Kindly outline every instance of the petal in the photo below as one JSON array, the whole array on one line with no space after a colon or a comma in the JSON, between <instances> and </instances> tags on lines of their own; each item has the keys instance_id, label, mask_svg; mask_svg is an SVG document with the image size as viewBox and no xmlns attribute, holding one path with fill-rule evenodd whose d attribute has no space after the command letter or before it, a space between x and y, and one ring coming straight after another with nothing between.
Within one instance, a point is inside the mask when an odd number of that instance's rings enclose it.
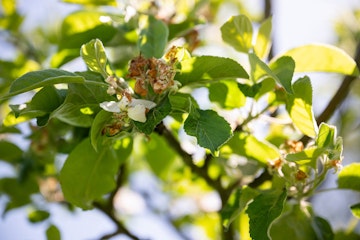
<instances>
[{"instance_id":1,"label":"petal","mask_svg":"<svg viewBox=\"0 0 360 240\"><path fill-rule=\"evenodd\" d=\"M148 100L140 99L132 99L131 104L130 102L130 107L134 107L138 105L141 105L145 107L145 108L150 110L151 109L155 107L156 105L157 104L153 102Z\"/></svg>"},{"instance_id":2,"label":"petal","mask_svg":"<svg viewBox=\"0 0 360 240\"><path fill-rule=\"evenodd\" d=\"M126 111L129 105L129 101L127 97L123 96L120 101L119 103L119 107L122 111Z\"/></svg>"},{"instance_id":3,"label":"petal","mask_svg":"<svg viewBox=\"0 0 360 240\"><path fill-rule=\"evenodd\" d=\"M132 119L133 120L140 122L146 122L146 116L145 111L146 113L146 107L143 105L137 105L133 107L130 107L128 110L128 117Z\"/></svg>"},{"instance_id":4,"label":"petal","mask_svg":"<svg viewBox=\"0 0 360 240\"><path fill-rule=\"evenodd\" d=\"M109 101L111 102L104 102L100 103L100 107L109 112L117 112L115 113L121 112L120 110L119 103L114 101Z\"/></svg>"}]
</instances>

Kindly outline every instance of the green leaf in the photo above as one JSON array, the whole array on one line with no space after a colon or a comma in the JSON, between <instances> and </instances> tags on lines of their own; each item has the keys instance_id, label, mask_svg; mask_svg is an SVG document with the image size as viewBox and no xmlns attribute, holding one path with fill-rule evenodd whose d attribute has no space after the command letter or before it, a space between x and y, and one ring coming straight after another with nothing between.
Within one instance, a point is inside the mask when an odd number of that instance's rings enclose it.
<instances>
[{"instance_id":1,"label":"green leaf","mask_svg":"<svg viewBox=\"0 0 360 240\"><path fill-rule=\"evenodd\" d=\"M280 154L277 148L268 143L264 141L259 140L252 135L244 133L236 133L227 143L221 150L221 154L225 156L229 156L231 154L235 154L249 158L258 161L261 165L266 166L269 160L273 160L279 158Z\"/></svg>"},{"instance_id":2,"label":"green leaf","mask_svg":"<svg viewBox=\"0 0 360 240\"><path fill-rule=\"evenodd\" d=\"M198 108L200 108L199 107L196 101L190 94L177 92L176 94L172 94L168 96L171 106L173 111L178 111L182 113L187 113L191 112L191 109Z\"/></svg>"},{"instance_id":3,"label":"green leaf","mask_svg":"<svg viewBox=\"0 0 360 240\"><path fill-rule=\"evenodd\" d=\"M239 16L234 16L229 19L226 23L222 25L221 29L222 37L223 41L227 43L231 46L236 50L240 52L248 53L252 46L253 29L250 20L244 15L237 15Z\"/></svg>"},{"instance_id":4,"label":"green leaf","mask_svg":"<svg viewBox=\"0 0 360 240\"><path fill-rule=\"evenodd\" d=\"M322 44L311 44L294 48L288 51L280 56L288 56L293 58L296 63L295 72L331 72L343 74L347 75L358 76L359 72L355 61L344 51L336 47L328 45Z\"/></svg>"},{"instance_id":5,"label":"green leaf","mask_svg":"<svg viewBox=\"0 0 360 240\"><path fill-rule=\"evenodd\" d=\"M171 106L170 102L168 98L166 98L161 102L156 106L156 107L152 109L146 114L147 118L146 122L143 123L141 122L134 121L135 126L142 132L148 135L152 133L154 129L171 111Z\"/></svg>"},{"instance_id":6,"label":"green leaf","mask_svg":"<svg viewBox=\"0 0 360 240\"><path fill-rule=\"evenodd\" d=\"M291 236L291 239L296 240L321 239L325 240L333 238L327 238L327 234L333 235L330 227L330 232L326 233L322 232L324 230L329 230L329 226L325 226L327 225L319 218L313 218L310 211L309 213L309 208L306 206L302 206L299 204L293 204L289 207L290 209L286 210L272 225L269 232L272 239L281 239L285 236Z\"/></svg>"},{"instance_id":7,"label":"green leaf","mask_svg":"<svg viewBox=\"0 0 360 240\"><path fill-rule=\"evenodd\" d=\"M269 230L271 225L275 219L279 217L282 211L287 195L286 191L269 191L261 194L254 198L253 202L249 204L249 205L246 211L250 219L250 236L254 239L258 239L265 240L269 239ZM273 239L279 239L278 237Z\"/></svg>"},{"instance_id":8,"label":"green leaf","mask_svg":"<svg viewBox=\"0 0 360 240\"><path fill-rule=\"evenodd\" d=\"M350 208L352 213L355 217L360 219L360 203L359 203L352 205Z\"/></svg>"},{"instance_id":9,"label":"green leaf","mask_svg":"<svg viewBox=\"0 0 360 240\"><path fill-rule=\"evenodd\" d=\"M343 168L340 172L338 178L338 187L344 189L350 189L358 191L360 191L360 183L359 185L360 179L360 163L351 163Z\"/></svg>"},{"instance_id":10,"label":"green leaf","mask_svg":"<svg viewBox=\"0 0 360 240\"><path fill-rule=\"evenodd\" d=\"M318 157L324 153L325 151L326 150L316 147L311 147L309 148L304 150L296 153L291 153L286 155L285 159L288 161L292 162L296 162L297 164L304 165L302 164L308 165L316 169L317 161Z\"/></svg>"},{"instance_id":11,"label":"green leaf","mask_svg":"<svg viewBox=\"0 0 360 240\"><path fill-rule=\"evenodd\" d=\"M52 113L50 117L57 118L62 121L69 124L74 126L85 127L90 127L97 112L101 111L100 104L101 102L115 100L112 96L108 95L106 91L107 89L106 85L98 85L89 83L83 84L69 84L68 89L68 93L66 98L63 104Z\"/></svg>"},{"instance_id":12,"label":"green leaf","mask_svg":"<svg viewBox=\"0 0 360 240\"><path fill-rule=\"evenodd\" d=\"M332 147L335 145L336 141L336 135L337 135L336 131L336 127L334 126L329 125L325 123L321 123L319 127L319 132L317 137L316 138L315 143L318 147L323 148Z\"/></svg>"},{"instance_id":13,"label":"green leaf","mask_svg":"<svg viewBox=\"0 0 360 240\"><path fill-rule=\"evenodd\" d=\"M117 4L116 0L62 0L63 2L70 3L86 5L95 6L102 6L100 5L109 6L116 6Z\"/></svg>"},{"instance_id":14,"label":"green leaf","mask_svg":"<svg viewBox=\"0 0 360 240\"><path fill-rule=\"evenodd\" d=\"M138 43L141 54L148 58L154 57L159 58L163 56L166 45L169 33L168 27L166 25L163 21L159 20L151 15L147 17L145 26L141 30L139 37Z\"/></svg>"},{"instance_id":15,"label":"green leaf","mask_svg":"<svg viewBox=\"0 0 360 240\"><path fill-rule=\"evenodd\" d=\"M11 107L17 119L19 116L31 119L36 117L38 126L42 126L46 125L49 119L50 113L56 109L64 102L67 90L63 89L57 89L53 85L49 86L45 86L33 96L32 100L27 104L25 108L20 108L21 105L12 105Z\"/></svg>"},{"instance_id":16,"label":"green leaf","mask_svg":"<svg viewBox=\"0 0 360 240\"><path fill-rule=\"evenodd\" d=\"M183 85L194 83L206 82L210 80L219 80L239 78L243 78L247 79L249 77L243 67L235 61L231 59L227 58L211 56L202 56L198 57L193 57L189 59L185 60L181 62L181 69L180 73L176 75L175 79L179 81Z\"/></svg>"},{"instance_id":17,"label":"green leaf","mask_svg":"<svg viewBox=\"0 0 360 240\"><path fill-rule=\"evenodd\" d=\"M295 67L295 63L293 59L292 58L287 56L284 56L277 59L269 65L270 68L275 75L276 75L279 82L284 88L288 93L293 94L292 88L291 85L294 71Z\"/></svg>"},{"instance_id":18,"label":"green leaf","mask_svg":"<svg viewBox=\"0 0 360 240\"><path fill-rule=\"evenodd\" d=\"M60 50L51 57L50 66L53 68L59 68L66 63L80 56L79 49L80 48L72 48L70 49L64 49Z\"/></svg>"},{"instance_id":19,"label":"green leaf","mask_svg":"<svg viewBox=\"0 0 360 240\"><path fill-rule=\"evenodd\" d=\"M61 234L58 228L54 225L51 225L47 228L46 233L47 240L61 240Z\"/></svg>"},{"instance_id":20,"label":"green leaf","mask_svg":"<svg viewBox=\"0 0 360 240\"><path fill-rule=\"evenodd\" d=\"M16 163L20 161L21 161L22 156L23 152L18 146L10 142L3 140L1 140L0 143L0 160L2 160L11 163Z\"/></svg>"},{"instance_id":21,"label":"green leaf","mask_svg":"<svg viewBox=\"0 0 360 240\"><path fill-rule=\"evenodd\" d=\"M279 82L279 81L276 76L267 65L267 64L263 62L260 58L253 53L249 53L248 55L251 69L250 78L254 83L262 80L265 78L269 77L274 79Z\"/></svg>"},{"instance_id":22,"label":"green leaf","mask_svg":"<svg viewBox=\"0 0 360 240\"><path fill-rule=\"evenodd\" d=\"M334 238L334 234L330 224L329 225L328 221L323 218L316 216L312 218L312 226L316 234L317 239L322 240L333 240Z\"/></svg>"},{"instance_id":23,"label":"green leaf","mask_svg":"<svg viewBox=\"0 0 360 240\"><path fill-rule=\"evenodd\" d=\"M92 40L98 38L104 43L108 42L116 35L117 29L112 25L112 21L103 21L103 19L107 20L108 17L110 17L108 13L91 10L80 10L67 15L63 22L61 27L60 38L59 46L60 50L65 49L79 49L83 44Z\"/></svg>"},{"instance_id":24,"label":"green leaf","mask_svg":"<svg viewBox=\"0 0 360 240\"><path fill-rule=\"evenodd\" d=\"M100 199L103 195L112 191L115 187L115 176L118 170L119 165L127 159L130 153L128 149L132 149L131 139L124 139L119 142L119 146L111 145L101 148L96 152L92 146L89 139L87 138L80 143L69 155L60 173L60 180L65 199L71 203L86 210L92 208L92 202Z\"/></svg>"},{"instance_id":25,"label":"green leaf","mask_svg":"<svg viewBox=\"0 0 360 240\"><path fill-rule=\"evenodd\" d=\"M268 56L271 46L271 38L272 22L272 18L269 18L262 22L259 28L255 44L254 49L255 52L257 56L262 59Z\"/></svg>"},{"instance_id":26,"label":"green leaf","mask_svg":"<svg viewBox=\"0 0 360 240\"><path fill-rule=\"evenodd\" d=\"M51 85L62 83L82 83L85 81L84 78L73 73L58 69L46 69L48 70L43 70L31 72L27 73L14 81L11 86L8 94L0 98L0 100L6 99L19 94L39 88L46 86Z\"/></svg>"},{"instance_id":27,"label":"green leaf","mask_svg":"<svg viewBox=\"0 0 360 240\"><path fill-rule=\"evenodd\" d=\"M203 110L197 109L196 113L191 112L185 122L184 127L185 131L188 135L196 137L199 145L203 147L207 148L213 153L218 150L218 148L228 140L232 136L231 128L228 122L214 111L210 110Z\"/></svg>"},{"instance_id":28,"label":"green leaf","mask_svg":"<svg viewBox=\"0 0 360 240\"><path fill-rule=\"evenodd\" d=\"M162 179L166 181L173 173L173 172L169 170L171 166L174 162L177 156L176 152L171 148L165 138L156 134L150 134L150 140L145 140L144 144L146 144L145 151L144 155L147 163L155 174Z\"/></svg>"},{"instance_id":29,"label":"green leaf","mask_svg":"<svg viewBox=\"0 0 360 240\"><path fill-rule=\"evenodd\" d=\"M237 86L237 82L235 81L220 81L222 82L218 82L212 83L209 87L209 97L210 101L215 102L225 109L229 109L238 108L244 105L246 101L246 97L245 96L240 90Z\"/></svg>"},{"instance_id":30,"label":"green leaf","mask_svg":"<svg viewBox=\"0 0 360 240\"><path fill-rule=\"evenodd\" d=\"M227 228L229 227L232 222L236 219L245 208L251 200L259 194L258 191L246 186L242 187L244 188L239 188L231 194L228 201L225 206L221 211L222 221L223 219L223 225Z\"/></svg>"},{"instance_id":31,"label":"green leaf","mask_svg":"<svg viewBox=\"0 0 360 240\"><path fill-rule=\"evenodd\" d=\"M19 179L13 178L4 178L0 179L0 188L3 193L7 194L10 200L6 208L6 211L15 208L26 205L27 204L31 202L30 198L32 194L40 192L39 191L37 180L33 177L29 177L21 181Z\"/></svg>"},{"instance_id":32,"label":"green leaf","mask_svg":"<svg viewBox=\"0 0 360 240\"><path fill-rule=\"evenodd\" d=\"M109 75L106 71L107 59L106 52L105 54L105 49L102 43L99 39L94 39L89 42L81 46L81 56L85 62L88 67L91 71L100 73L105 79Z\"/></svg>"},{"instance_id":33,"label":"green leaf","mask_svg":"<svg viewBox=\"0 0 360 240\"><path fill-rule=\"evenodd\" d=\"M306 76L299 79L293 84L293 89L294 95L288 95L288 100L286 104L286 108L292 120L294 125L304 134L314 139L318 131L314 115L312 108L312 88L310 79Z\"/></svg>"},{"instance_id":34,"label":"green leaf","mask_svg":"<svg viewBox=\"0 0 360 240\"><path fill-rule=\"evenodd\" d=\"M102 134L103 136L102 132L105 126L113 116L113 113L102 110L96 115L96 116L91 126L91 130L90 135L91 143L95 150L97 151L97 150L99 143L102 143L103 138Z\"/></svg>"},{"instance_id":35,"label":"green leaf","mask_svg":"<svg viewBox=\"0 0 360 240\"><path fill-rule=\"evenodd\" d=\"M49 212L42 210L41 210L36 209L28 213L28 218L30 222L35 223L41 222L49 218L50 214Z\"/></svg>"}]
</instances>

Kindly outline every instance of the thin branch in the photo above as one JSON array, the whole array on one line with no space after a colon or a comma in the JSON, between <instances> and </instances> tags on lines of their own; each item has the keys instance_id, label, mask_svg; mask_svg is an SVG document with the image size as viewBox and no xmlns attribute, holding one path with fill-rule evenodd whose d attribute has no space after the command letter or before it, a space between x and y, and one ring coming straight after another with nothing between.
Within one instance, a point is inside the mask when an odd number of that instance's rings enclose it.
<instances>
[{"instance_id":1,"label":"thin branch","mask_svg":"<svg viewBox=\"0 0 360 240\"><path fill-rule=\"evenodd\" d=\"M124 234L134 240L140 240L140 238L139 238L134 235L116 218L115 213L114 206L113 204L114 198L118 190L123 184L125 180L126 174L125 176L126 166L125 164L121 164L118 170L115 189L111 192L109 197L106 201L105 203L94 202L93 205L99 210L109 217L115 224L117 229L112 233L104 235L99 239L108 239L115 236L119 234Z\"/></svg>"},{"instance_id":2,"label":"thin branch","mask_svg":"<svg viewBox=\"0 0 360 240\"><path fill-rule=\"evenodd\" d=\"M165 126L162 122L155 128L155 132L162 136L166 139L168 143L182 158L185 164L191 168L192 172L196 173L197 175L201 177L212 187L219 192L223 191L223 188L219 179L215 180L211 178L208 174L207 168L197 166L193 162L192 156L184 150L182 148L179 142L174 136Z\"/></svg>"},{"instance_id":3,"label":"thin branch","mask_svg":"<svg viewBox=\"0 0 360 240\"><path fill-rule=\"evenodd\" d=\"M105 206L97 202L94 202L93 205L98 209L108 216L116 225L117 228L113 233L107 234L100 238L101 239L107 239L111 237L115 236L119 234L124 234L134 240L141 240L141 239L134 235L119 221L118 220L115 215L113 210L114 209L110 210Z\"/></svg>"}]
</instances>

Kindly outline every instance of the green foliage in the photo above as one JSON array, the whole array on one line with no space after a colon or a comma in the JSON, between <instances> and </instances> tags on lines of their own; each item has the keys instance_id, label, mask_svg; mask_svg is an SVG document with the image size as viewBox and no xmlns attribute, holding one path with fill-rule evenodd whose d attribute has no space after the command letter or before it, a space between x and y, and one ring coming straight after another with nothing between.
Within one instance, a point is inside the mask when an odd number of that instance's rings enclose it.
<instances>
[{"instance_id":1,"label":"green foliage","mask_svg":"<svg viewBox=\"0 0 360 240\"><path fill-rule=\"evenodd\" d=\"M350 189L358 191L360 191L360 187L358 183L360 177L358 173L359 173L360 169L360 163L353 163L344 167L339 174L338 183L339 188L346 189Z\"/></svg>"},{"instance_id":2,"label":"green foliage","mask_svg":"<svg viewBox=\"0 0 360 240\"><path fill-rule=\"evenodd\" d=\"M202 56L198 57L194 57L181 62L181 69L180 73L175 77L182 85L193 84L197 84L202 83L209 82L209 80L218 80L238 78L248 78L248 75L242 66L238 63L232 59L212 56Z\"/></svg>"},{"instance_id":3,"label":"green foliage","mask_svg":"<svg viewBox=\"0 0 360 240\"><path fill-rule=\"evenodd\" d=\"M54 225L51 225L47 228L46 233L47 240L61 240L61 234L58 228Z\"/></svg>"},{"instance_id":4,"label":"green foliage","mask_svg":"<svg viewBox=\"0 0 360 240\"><path fill-rule=\"evenodd\" d=\"M307 76L303 78L299 79L292 85L292 90L294 94L288 96L288 101L286 105L287 110L295 126L304 134L310 137L315 137L317 132L317 128L314 115L312 108L312 88L310 80Z\"/></svg>"},{"instance_id":5,"label":"green foliage","mask_svg":"<svg viewBox=\"0 0 360 240\"><path fill-rule=\"evenodd\" d=\"M183 199L195 199L199 212L172 217L170 222L178 230L190 224L202 227L209 239L233 239L238 233L245 238L249 235L252 239L283 239L290 236L295 239L337 239L345 234L334 233L328 221L315 215L309 200L323 182L330 170L340 171L343 158L343 139L337 136L337 127L324 123L317 123L313 110L313 90L310 77L298 73L316 71L358 76L359 72L354 60L338 48L326 45L308 45L295 48L272 59L268 59L271 46L272 18L264 19L255 32L251 19L244 15L233 16L221 26L222 40L247 58L239 60L219 56L195 55L192 50L207 42L199 37L199 25L205 21L197 16L206 3L209 8L209 21L215 17L221 1L196 1L190 11L187 1L178 1L175 15L159 17L158 6L145 3L132 15L125 9L126 14L108 10L117 5L114 0L64 0L64 2L86 6L64 17L58 37L52 41L57 48L50 59L47 55L46 62L54 68L39 70L40 66L46 66L39 56L21 56L13 62L1 61L0 91L5 93L0 99L6 117L0 129L0 160L13 167L17 177L0 179L0 194L8 196L8 202L4 212L25 206L32 206L27 218L33 223L50 221L50 213L43 208L39 209L33 194L42 194L45 200L65 202L70 206L88 210L96 208L108 215L118 228L112 236L121 232L133 239L138 239L127 230L114 207L117 191L129 183L129 179L135 172L150 171L158 180L170 203ZM354 163L343 168L338 174L338 188L359 191L360 164ZM0 22L1 26L6 26L10 34L18 33L22 18L17 14L15 1L3 2L4 17ZM28 147L22 148L7 136L14 134L24 134L17 127L20 122L29 122ZM89 71L73 72L59 68L79 56L86 65ZM45 191L42 184L49 179L61 185L59 200ZM209 192L217 195L221 202L219 209L209 211L204 203ZM62 238L59 229L50 223L46 231L46 239L57 240ZM12 104L9 100L24 93L29 93L28 101ZM355 217L359 217L359 203L350 207ZM66 159L63 166L59 167L55 159L65 155ZM195 90L201 87L207 94L199 96ZM161 209L161 214L172 208L170 204ZM171 46L177 42L184 43L183 47ZM99 11L97 6L113 6ZM257 123L266 119L264 127Z\"/></svg>"},{"instance_id":6,"label":"green foliage","mask_svg":"<svg viewBox=\"0 0 360 240\"><path fill-rule=\"evenodd\" d=\"M281 214L285 200L287 195L285 191L272 191L266 192L260 194L254 198L253 202L250 203L246 211L249 216L250 220L250 236L254 239L271 239L268 232L273 221Z\"/></svg>"},{"instance_id":7,"label":"green foliage","mask_svg":"<svg viewBox=\"0 0 360 240\"><path fill-rule=\"evenodd\" d=\"M296 63L295 72L331 72L349 75L359 76L359 71L354 60L347 54L342 50L333 46L316 44L306 45L295 48L288 51L281 55L292 57Z\"/></svg>"},{"instance_id":8,"label":"green foliage","mask_svg":"<svg viewBox=\"0 0 360 240\"><path fill-rule=\"evenodd\" d=\"M160 58L163 54L167 43L169 32L168 28L162 20L158 20L152 16L148 16L144 21L144 28L140 31L138 43L141 54L148 58L153 57Z\"/></svg>"},{"instance_id":9,"label":"green foliage","mask_svg":"<svg viewBox=\"0 0 360 240\"><path fill-rule=\"evenodd\" d=\"M211 110L205 110L197 109L199 110L192 111L186 120L184 124L184 128L187 134L196 137L200 146L207 148L214 153L223 144L231 137L231 129L227 121L221 117L215 112Z\"/></svg>"},{"instance_id":10,"label":"green foliage","mask_svg":"<svg viewBox=\"0 0 360 240\"><path fill-rule=\"evenodd\" d=\"M92 201L101 199L102 195L114 189L116 185L114 178L121 163L125 161L131 152L132 144L130 139L118 140L114 146L101 148L101 151L96 152L92 146L89 139L84 139L71 153L67 159L65 164L60 173L60 182L61 182L64 195L68 201L84 209L92 209ZM78 184L74 184L75 181Z\"/></svg>"},{"instance_id":11,"label":"green foliage","mask_svg":"<svg viewBox=\"0 0 360 240\"><path fill-rule=\"evenodd\" d=\"M242 15L237 15L239 16L234 16L232 17L221 27L222 39L236 50L241 52L248 53L252 46L253 30L252 25L250 21L246 16Z\"/></svg>"}]
</instances>

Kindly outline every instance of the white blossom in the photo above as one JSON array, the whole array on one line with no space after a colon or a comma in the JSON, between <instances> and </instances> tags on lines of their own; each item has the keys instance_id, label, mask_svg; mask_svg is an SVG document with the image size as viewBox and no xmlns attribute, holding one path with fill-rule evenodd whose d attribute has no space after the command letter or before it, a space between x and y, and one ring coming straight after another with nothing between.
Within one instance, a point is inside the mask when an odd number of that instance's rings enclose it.
<instances>
[{"instance_id":1,"label":"white blossom","mask_svg":"<svg viewBox=\"0 0 360 240\"><path fill-rule=\"evenodd\" d=\"M113 101L108 101L100 103L100 107L109 112L119 113L122 112L127 112L128 117L133 120L140 122L146 122L146 115L147 111L155 107L157 105L153 102L148 100L138 99L131 99L130 101L127 97L123 97L120 101L117 102Z\"/></svg>"}]
</instances>

